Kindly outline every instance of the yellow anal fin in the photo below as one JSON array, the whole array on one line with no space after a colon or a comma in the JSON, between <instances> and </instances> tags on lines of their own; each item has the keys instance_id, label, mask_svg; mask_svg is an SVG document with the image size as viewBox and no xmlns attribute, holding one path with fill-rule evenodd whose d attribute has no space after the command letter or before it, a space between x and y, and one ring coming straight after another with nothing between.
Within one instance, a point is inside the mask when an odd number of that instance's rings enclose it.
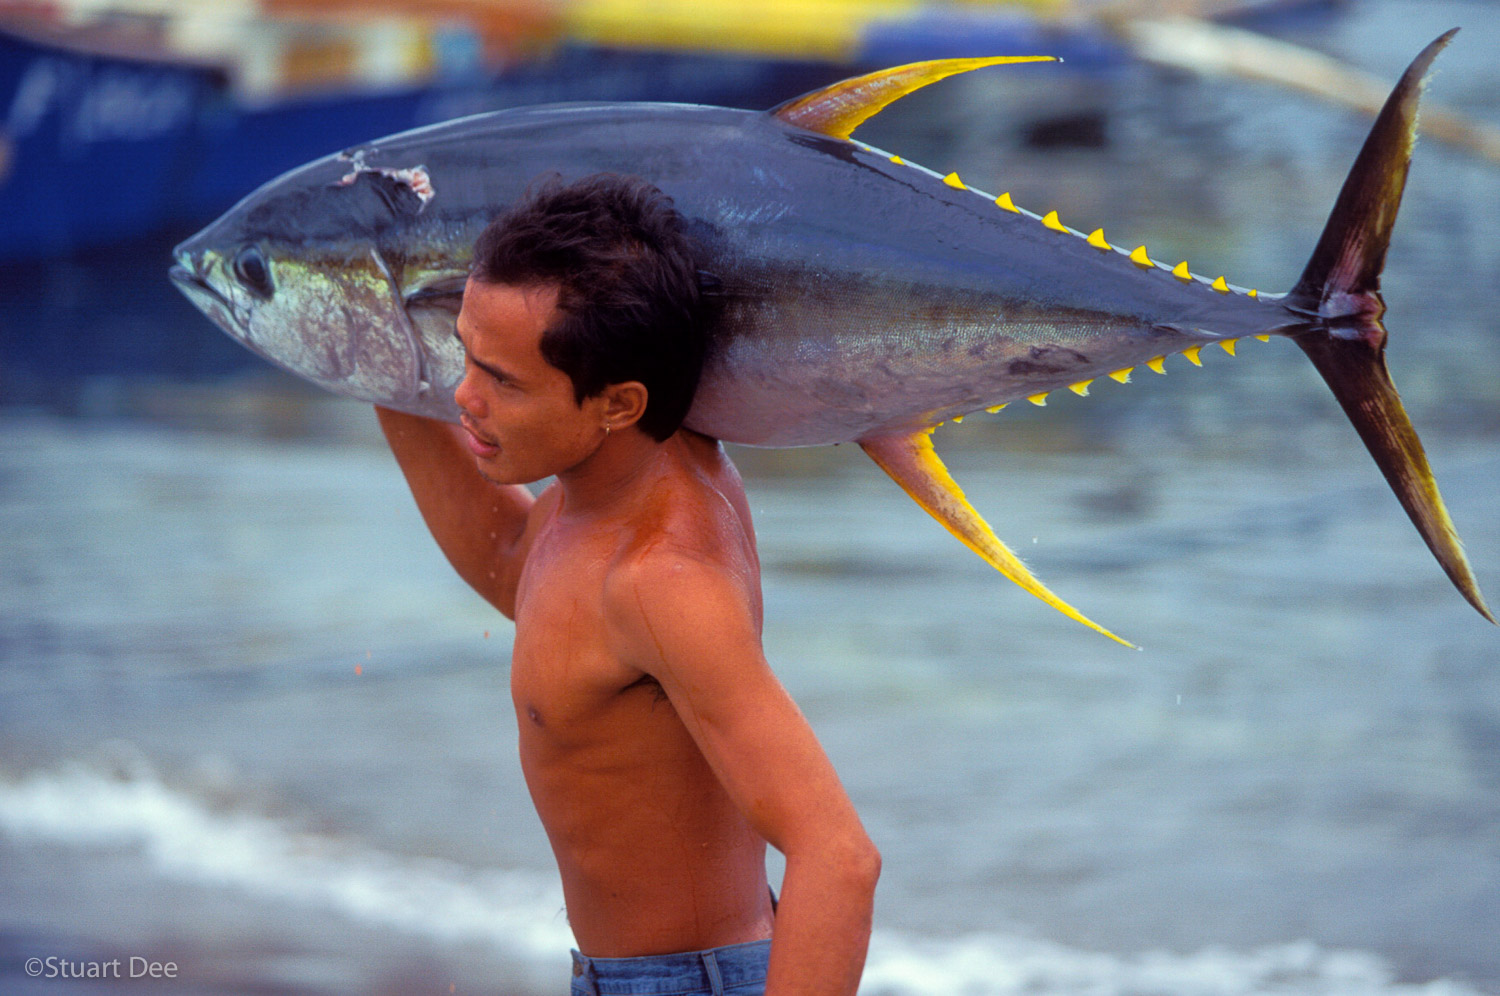
<instances>
[{"instance_id":1,"label":"yellow anal fin","mask_svg":"<svg viewBox=\"0 0 1500 996\"><path fill-rule=\"evenodd\" d=\"M857 127L895 101L921 88L951 76L994 65L1017 63L1056 61L1051 55L1005 57L945 59L920 62L887 69L845 80L792 99L767 112L786 123L838 138L848 139Z\"/></svg>"},{"instance_id":2,"label":"yellow anal fin","mask_svg":"<svg viewBox=\"0 0 1500 996\"><path fill-rule=\"evenodd\" d=\"M928 429L905 436L885 436L860 441L861 447L906 493L962 542L998 571L1028 592L1068 617L1127 647L1134 645L1096 624L1051 592L999 538L969 502L936 453Z\"/></svg>"}]
</instances>

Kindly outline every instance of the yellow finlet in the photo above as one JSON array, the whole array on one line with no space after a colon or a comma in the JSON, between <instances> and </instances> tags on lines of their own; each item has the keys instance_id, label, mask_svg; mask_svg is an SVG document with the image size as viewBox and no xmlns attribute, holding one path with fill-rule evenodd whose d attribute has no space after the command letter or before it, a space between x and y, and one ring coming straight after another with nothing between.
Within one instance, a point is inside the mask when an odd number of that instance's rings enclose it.
<instances>
[{"instance_id":1,"label":"yellow finlet","mask_svg":"<svg viewBox=\"0 0 1500 996\"><path fill-rule=\"evenodd\" d=\"M895 164L900 165L904 165L904 160L898 155L892 155L889 157L889 161Z\"/></svg>"},{"instance_id":2,"label":"yellow finlet","mask_svg":"<svg viewBox=\"0 0 1500 996\"><path fill-rule=\"evenodd\" d=\"M1127 647L1134 646L1090 620L1058 597L1032 575L1028 568L995 534L992 529L972 506L935 452L928 431L918 431L906 436L890 436L860 441L861 447L903 490L956 537L994 568L1028 592L1068 617Z\"/></svg>"},{"instance_id":3,"label":"yellow finlet","mask_svg":"<svg viewBox=\"0 0 1500 996\"><path fill-rule=\"evenodd\" d=\"M1069 385L1069 389L1079 396L1087 396L1089 393L1089 385L1092 383L1092 379Z\"/></svg>"},{"instance_id":4,"label":"yellow finlet","mask_svg":"<svg viewBox=\"0 0 1500 996\"><path fill-rule=\"evenodd\" d=\"M1067 233L1068 229L1060 222L1057 211L1053 210L1048 213L1042 220L1044 227L1059 232Z\"/></svg>"},{"instance_id":5,"label":"yellow finlet","mask_svg":"<svg viewBox=\"0 0 1500 996\"><path fill-rule=\"evenodd\" d=\"M1229 288L1222 274L1216 278L1210 285L1212 289L1221 293L1229 293Z\"/></svg>"},{"instance_id":6,"label":"yellow finlet","mask_svg":"<svg viewBox=\"0 0 1500 996\"><path fill-rule=\"evenodd\" d=\"M1231 356L1236 356L1236 339L1227 339L1219 341L1219 345Z\"/></svg>"},{"instance_id":7,"label":"yellow finlet","mask_svg":"<svg viewBox=\"0 0 1500 996\"><path fill-rule=\"evenodd\" d=\"M1020 210L1015 205L1009 192L1004 192L996 198L995 203L1001 208L1014 213L1020 213Z\"/></svg>"},{"instance_id":8,"label":"yellow finlet","mask_svg":"<svg viewBox=\"0 0 1500 996\"><path fill-rule=\"evenodd\" d=\"M1130 378L1133 368L1124 368L1110 373L1107 375L1118 383L1125 384L1130 382Z\"/></svg>"},{"instance_id":9,"label":"yellow finlet","mask_svg":"<svg viewBox=\"0 0 1500 996\"><path fill-rule=\"evenodd\" d=\"M1015 63L1057 61L1053 56L1020 56L1012 57L968 58L933 60L899 66L844 80L785 102L767 112L785 123L841 139L848 139L858 126L898 99L921 88L951 76L990 66Z\"/></svg>"},{"instance_id":10,"label":"yellow finlet","mask_svg":"<svg viewBox=\"0 0 1500 996\"><path fill-rule=\"evenodd\" d=\"M988 408L987 407L986 412L993 414L997 413L1007 407L1008 403L1002 403Z\"/></svg>"},{"instance_id":11,"label":"yellow finlet","mask_svg":"<svg viewBox=\"0 0 1500 996\"><path fill-rule=\"evenodd\" d=\"M1164 366L1165 355L1148 360L1146 365L1155 373L1165 375L1166 372Z\"/></svg>"},{"instance_id":12,"label":"yellow finlet","mask_svg":"<svg viewBox=\"0 0 1500 996\"><path fill-rule=\"evenodd\" d=\"M1148 258L1146 247L1142 244L1130 253L1129 258L1132 262L1144 268L1150 268L1156 264Z\"/></svg>"},{"instance_id":13,"label":"yellow finlet","mask_svg":"<svg viewBox=\"0 0 1500 996\"><path fill-rule=\"evenodd\" d=\"M1183 350L1182 354L1196 366L1201 367L1202 363L1200 357L1200 346L1193 346Z\"/></svg>"},{"instance_id":14,"label":"yellow finlet","mask_svg":"<svg viewBox=\"0 0 1500 996\"><path fill-rule=\"evenodd\" d=\"M1112 250L1113 248L1105 239L1104 230L1100 227L1090 234L1087 239L1087 244L1096 248L1103 250Z\"/></svg>"},{"instance_id":15,"label":"yellow finlet","mask_svg":"<svg viewBox=\"0 0 1500 996\"><path fill-rule=\"evenodd\" d=\"M1253 337L1263 342L1269 342L1271 337L1267 334L1258 334Z\"/></svg>"},{"instance_id":16,"label":"yellow finlet","mask_svg":"<svg viewBox=\"0 0 1500 996\"><path fill-rule=\"evenodd\" d=\"M1193 279L1188 268L1188 263L1184 260L1171 270L1172 275L1185 282L1189 282Z\"/></svg>"},{"instance_id":17,"label":"yellow finlet","mask_svg":"<svg viewBox=\"0 0 1500 996\"><path fill-rule=\"evenodd\" d=\"M955 424L961 424L964 419L964 415L957 415L959 416L955 416L950 420Z\"/></svg>"},{"instance_id":18,"label":"yellow finlet","mask_svg":"<svg viewBox=\"0 0 1500 996\"><path fill-rule=\"evenodd\" d=\"M1041 392L1027 397L1028 401L1037 406L1046 406L1047 400L1048 392Z\"/></svg>"},{"instance_id":19,"label":"yellow finlet","mask_svg":"<svg viewBox=\"0 0 1500 996\"><path fill-rule=\"evenodd\" d=\"M943 178L943 182L947 185L956 189L965 190L967 189L966 185L961 180L956 172L951 172Z\"/></svg>"},{"instance_id":20,"label":"yellow finlet","mask_svg":"<svg viewBox=\"0 0 1500 996\"><path fill-rule=\"evenodd\" d=\"M1254 289L1250 289L1247 293L1249 297L1254 298L1258 298L1258 290Z\"/></svg>"}]
</instances>

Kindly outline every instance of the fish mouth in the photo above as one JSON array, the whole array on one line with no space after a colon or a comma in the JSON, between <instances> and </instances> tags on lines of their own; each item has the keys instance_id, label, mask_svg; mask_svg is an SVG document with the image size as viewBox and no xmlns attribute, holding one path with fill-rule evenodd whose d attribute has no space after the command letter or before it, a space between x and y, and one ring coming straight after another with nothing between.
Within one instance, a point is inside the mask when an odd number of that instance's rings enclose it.
<instances>
[{"instance_id":1,"label":"fish mouth","mask_svg":"<svg viewBox=\"0 0 1500 996\"><path fill-rule=\"evenodd\" d=\"M201 275L195 267L178 263L170 267L168 276L171 280L193 304L232 337L248 345L250 341L246 316L240 314L231 301L220 292Z\"/></svg>"},{"instance_id":2,"label":"fish mouth","mask_svg":"<svg viewBox=\"0 0 1500 996\"><path fill-rule=\"evenodd\" d=\"M179 263L173 265L169 270L169 278L185 292L200 292L205 293L222 302L227 303L204 279L197 274L196 270L188 266Z\"/></svg>"}]
</instances>

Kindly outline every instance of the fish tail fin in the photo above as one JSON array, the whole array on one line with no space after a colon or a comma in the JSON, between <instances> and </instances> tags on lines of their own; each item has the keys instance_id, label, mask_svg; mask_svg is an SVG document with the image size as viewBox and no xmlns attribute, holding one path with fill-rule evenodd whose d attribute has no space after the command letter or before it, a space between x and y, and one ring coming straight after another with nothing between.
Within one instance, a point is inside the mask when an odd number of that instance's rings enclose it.
<instances>
[{"instance_id":1,"label":"fish tail fin","mask_svg":"<svg viewBox=\"0 0 1500 996\"><path fill-rule=\"evenodd\" d=\"M1125 646L1139 648L1092 621L1057 596L1031 574L1028 568L995 534L989 525L971 505L934 450L931 440L931 428L902 436L894 435L861 440L860 445L871 458L923 508L967 546L993 567L1025 590L1070 618Z\"/></svg>"},{"instance_id":2,"label":"fish tail fin","mask_svg":"<svg viewBox=\"0 0 1500 996\"><path fill-rule=\"evenodd\" d=\"M1422 446L1391 380L1384 358L1387 333L1382 320L1386 307L1379 293L1380 277L1403 193L1415 139L1419 100L1434 60L1457 32L1454 28L1426 47L1415 59L1391 93L1349 173L1314 252L1296 286L1287 294L1284 304L1305 321L1287 334L1310 358L1335 395L1419 532L1460 593L1490 622L1496 621L1485 603L1433 477Z\"/></svg>"}]
</instances>

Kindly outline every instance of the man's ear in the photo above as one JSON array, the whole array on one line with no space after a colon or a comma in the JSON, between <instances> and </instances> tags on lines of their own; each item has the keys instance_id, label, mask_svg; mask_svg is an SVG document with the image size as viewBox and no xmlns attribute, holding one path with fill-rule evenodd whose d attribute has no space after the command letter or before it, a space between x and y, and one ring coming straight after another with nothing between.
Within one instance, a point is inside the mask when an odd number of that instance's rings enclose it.
<instances>
[{"instance_id":1,"label":"man's ear","mask_svg":"<svg viewBox=\"0 0 1500 996\"><path fill-rule=\"evenodd\" d=\"M640 381L627 381L620 383L607 385L601 394L604 404L604 418L610 431L618 431L635 424L644 414L648 400L648 390Z\"/></svg>"}]
</instances>

